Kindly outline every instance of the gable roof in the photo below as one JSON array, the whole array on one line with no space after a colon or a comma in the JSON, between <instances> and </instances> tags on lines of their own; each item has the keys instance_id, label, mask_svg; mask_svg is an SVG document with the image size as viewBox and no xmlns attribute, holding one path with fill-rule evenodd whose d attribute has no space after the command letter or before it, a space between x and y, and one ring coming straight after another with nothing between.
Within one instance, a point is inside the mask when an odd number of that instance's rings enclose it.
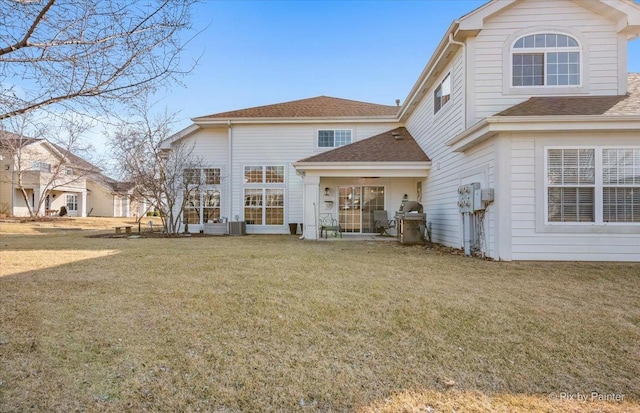
<instances>
[{"instance_id":1,"label":"gable roof","mask_svg":"<svg viewBox=\"0 0 640 413\"><path fill-rule=\"evenodd\" d=\"M492 0L452 22L406 98L399 112L400 121L404 122L418 106L419 102L430 94L425 93L442 75L441 71L445 68L467 37L477 35L484 27L486 21L525 0ZM618 33L623 35L629 40L640 36L640 5L632 0L596 0L590 1L572 0L577 4L603 16L617 23Z\"/></svg>"},{"instance_id":2,"label":"gable roof","mask_svg":"<svg viewBox=\"0 0 640 413\"><path fill-rule=\"evenodd\" d=\"M257 118L328 118L361 117L395 117L400 107L383 105L325 96L317 97L293 101L250 108L220 113L194 118L194 122L212 119Z\"/></svg>"},{"instance_id":3,"label":"gable roof","mask_svg":"<svg viewBox=\"0 0 640 413\"><path fill-rule=\"evenodd\" d=\"M611 116L640 115L640 73L629 73L628 78L628 94L623 96L574 96L552 97L533 97L524 102L520 103L497 114L495 116L577 116L585 115L590 116Z\"/></svg>"},{"instance_id":4,"label":"gable roof","mask_svg":"<svg viewBox=\"0 0 640 413\"><path fill-rule=\"evenodd\" d=\"M131 192L136 186L136 184L132 182L128 182L118 181L105 175L101 173L95 173L91 178L92 181L99 184L108 189L113 193L122 194L126 194Z\"/></svg>"},{"instance_id":5,"label":"gable roof","mask_svg":"<svg viewBox=\"0 0 640 413\"><path fill-rule=\"evenodd\" d=\"M365 139L297 161L302 163L313 162L429 162L430 160L405 127L400 127L366 139Z\"/></svg>"},{"instance_id":6,"label":"gable roof","mask_svg":"<svg viewBox=\"0 0 640 413\"><path fill-rule=\"evenodd\" d=\"M40 141L39 139L31 138L23 136L10 132L0 129L0 150L6 150L17 149L18 146L23 147L32 143Z\"/></svg>"},{"instance_id":7,"label":"gable roof","mask_svg":"<svg viewBox=\"0 0 640 413\"><path fill-rule=\"evenodd\" d=\"M0 129L0 150L13 150L18 148L16 147L24 147L32 144L41 143L43 146L48 147L48 151L60 158L66 158L66 162L72 167L78 168L93 172L97 172L101 169L82 158L74 154L69 150L47 140L42 138L32 138L6 131Z\"/></svg>"}]
</instances>

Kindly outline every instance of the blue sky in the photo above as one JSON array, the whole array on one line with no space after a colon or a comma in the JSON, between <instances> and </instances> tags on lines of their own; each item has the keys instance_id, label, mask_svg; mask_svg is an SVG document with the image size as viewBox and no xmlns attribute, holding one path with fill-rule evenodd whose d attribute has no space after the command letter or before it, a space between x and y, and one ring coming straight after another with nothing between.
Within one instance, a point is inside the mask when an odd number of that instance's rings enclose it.
<instances>
[{"instance_id":1,"label":"blue sky","mask_svg":"<svg viewBox=\"0 0 640 413\"><path fill-rule=\"evenodd\" d=\"M204 0L195 10L194 28L204 30L189 44L184 57L185 64L200 56L199 63L192 73L183 80L184 87L178 86L158 94L159 104L178 114L177 130L190 125L189 118L220 112L323 95L393 105L396 98L404 100L440 40L452 21L484 4L485 0L411 1L220 1ZM640 39L629 45L629 71L640 72Z\"/></svg>"},{"instance_id":2,"label":"blue sky","mask_svg":"<svg viewBox=\"0 0 640 413\"><path fill-rule=\"evenodd\" d=\"M188 126L192 117L232 110L323 95L393 105L396 98L403 101L446 30L453 20L483 4L484 0L434 1L205 1L196 8L195 28L209 26L189 46L189 55L196 56L202 51L198 66L184 81L186 88L175 87L160 104L168 107L170 111L180 111L180 127Z\"/></svg>"}]
</instances>

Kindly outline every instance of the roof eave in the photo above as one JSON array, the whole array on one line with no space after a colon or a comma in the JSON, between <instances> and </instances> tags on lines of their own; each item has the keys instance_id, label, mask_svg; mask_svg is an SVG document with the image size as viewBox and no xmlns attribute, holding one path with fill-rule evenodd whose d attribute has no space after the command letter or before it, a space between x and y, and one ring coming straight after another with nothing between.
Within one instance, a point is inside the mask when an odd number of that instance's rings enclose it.
<instances>
[{"instance_id":1,"label":"roof eave","mask_svg":"<svg viewBox=\"0 0 640 413\"><path fill-rule=\"evenodd\" d=\"M431 169L431 161L371 161L357 162L353 161L347 162L314 162L300 161L292 163L294 167L301 170L308 169L328 170L349 169L359 169L368 168L384 170L395 169L417 169Z\"/></svg>"},{"instance_id":2,"label":"roof eave","mask_svg":"<svg viewBox=\"0 0 640 413\"><path fill-rule=\"evenodd\" d=\"M459 21L457 20L452 22L423 70L414 84L414 85L405 99L397 116L400 121L404 120L412 113L420 99L418 96L423 88L427 86L427 82L432 75L435 68L441 60L444 55L447 48L451 46L449 39L449 34L454 34L457 30L459 26Z\"/></svg>"},{"instance_id":3,"label":"roof eave","mask_svg":"<svg viewBox=\"0 0 640 413\"><path fill-rule=\"evenodd\" d=\"M385 115L383 116L360 116L338 117L287 117L277 118L273 117L251 118L240 117L234 118L193 118L192 120L196 125L203 126L226 126L230 124L280 124L284 123L291 124L314 123L341 123L364 122L382 123L393 122L397 122L397 115Z\"/></svg>"},{"instance_id":4,"label":"roof eave","mask_svg":"<svg viewBox=\"0 0 640 413\"><path fill-rule=\"evenodd\" d=\"M178 140L182 139L194 133L201 128L198 124L193 124L189 126L172 135L160 142L160 148L163 150L169 149L172 144Z\"/></svg>"},{"instance_id":5,"label":"roof eave","mask_svg":"<svg viewBox=\"0 0 640 413\"><path fill-rule=\"evenodd\" d=\"M501 132L550 131L582 131L587 130L592 131L596 130L635 131L640 130L640 115L583 115L579 116L495 116L489 117L467 129L446 143L456 152L463 152ZM586 122L589 127L584 127Z\"/></svg>"}]
</instances>

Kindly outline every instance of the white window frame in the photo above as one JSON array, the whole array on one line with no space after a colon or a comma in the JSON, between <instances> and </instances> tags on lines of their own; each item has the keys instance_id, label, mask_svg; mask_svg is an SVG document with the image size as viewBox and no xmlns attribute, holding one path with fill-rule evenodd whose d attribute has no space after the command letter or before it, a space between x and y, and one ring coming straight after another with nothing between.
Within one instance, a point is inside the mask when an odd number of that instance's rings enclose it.
<instances>
[{"instance_id":1,"label":"white window frame","mask_svg":"<svg viewBox=\"0 0 640 413\"><path fill-rule=\"evenodd\" d=\"M70 211L77 212L78 210L78 198L77 194L66 194L65 199L65 206L67 210L67 212L72 212ZM70 204L76 208L73 208L69 207Z\"/></svg>"},{"instance_id":2,"label":"white window frame","mask_svg":"<svg viewBox=\"0 0 640 413\"><path fill-rule=\"evenodd\" d=\"M588 227L599 226L622 227L640 227L640 222L605 222L603 214L603 197L604 187L635 187L635 185L604 185L603 172L603 153L605 149L633 149L640 150L640 146L626 145L563 145L559 146L553 145L543 146L544 167L543 170L544 201L543 205L544 213L544 225L551 227ZM548 193L549 187L554 187L548 183L548 154L551 149L593 149L595 160L595 177L593 185L588 185L594 187L594 222L565 222L549 221L549 204Z\"/></svg>"},{"instance_id":3,"label":"white window frame","mask_svg":"<svg viewBox=\"0 0 640 413\"><path fill-rule=\"evenodd\" d=\"M510 70L510 76L509 80L511 87L516 88L580 88L583 84L583 60L582 45L579 39L570 34L556 31L536 31L519 36L511 43L509 64ZM566 53L570 52L577 52L579 56L578 60L579 68L578 72L579 80L578 84L566 84L548 85L548 53ZM517 54L525 54L523 55L539 54L543 54L543 78L543 85L513 85L513 56ZM537 35L561 35L566 36L574 40L579 46L555 47L540 47L514 48L516 42L526 37Z\"/></svg>"},{"instance_id":4,"label":"white window frame","mask_svg":"<svg viewBox=\"0 0 640 413\"><path fill-rule=\"evenodd\" d=\"M246 190L252 190L261 191L262 202L259 208L261 210L262 224L246 224L258 227L273 227L284 226L286 223L286 194L287 172L286 164L251 164L242 166L244 186L242 194L242 210L243 218L246 222L245 210L248 206L245 205L246 195ZM282 208L283 224L266 224L267 196L267 191L275 189L282 190L283 202ZM268 182L267 173L268 168L280 168L282 171L282 182ZM261 169L261 180L256 182L249 182L245 181L247 168Z\"/></svg>"},{"instance_id":5,"label":"white window frame","mask_svg":"<svg viewBox=\"0 0 640 413\"><path fill-rule=\"evenodd\" d=\"M246 222L245 209L248 208L256 209L261 211L261 224L246 224L258 227L280 227L285 225L286 221L285 213L286 199L286 190L283 186L257 187L252 186L243 188L243 215ZM267 224L267 208L275 208L282 209L282 216L283 222L280 224ZM277 190L282 191L282 207L271 206L267 205L267 192L273 190ZM252 205L246 205L247 191L255 191L260 193L261 199L261 204L256 206Z\"/></svg>"},{"instance_id":6,"label":"white window frame","mask_svg":"<svg viewBox=\"0 0 640 413\"><path fill-rule=\"evenodd\" d=\"M218 216L221 217L222 192L219 186L222 179L221 174L223 170L219 167L204 167L200 168L186 168L183 172L186 181L187 171L198 171L198 173L192 176L197 178L197 182L189 182L186 184L190 187L189 194L194 186L198 188L196 192L198 196L194 197L194 201L198 201L198 205L190 205L190 200L183 206L182 223L186 224L184 213L183 211L197 209L199 212L199 216L198 223L191 223L188 225L202 225L206 222L204 218L204 212L205 208L210 209L216 209L220 211ZM217 191L219 201L217 206L206 206L204 201L205 193L208 191ZM217 183L207 183L207 171L213 170L213 176L217 176Z\"/></svg>"},{"instance_id":7,"label":"white window frame","mask_svg":"<svg viewBox=\"0 0 640 413\"><path fill-rule=\"evenodd\" d=\"M262 184L271 185L282 185L286 183L286 166L282 164L252 164L250 165L244 165L242 170L243 172L243 180L245 185L264 185ZM267 182L267 168L282 168L282 182ZM261 169L261 180L254 182L249 182L245 180L246 178L247 168L252 168Z\"/></svg>"},{"instance_id":8,"label":"white window frame","mask_svg":"<svg viewBox=\"0 0 640 413\"><path fill-rule=\"evenodd\" d=\"M443 78L438 85L434 90L433 95L433 101L434 115L438 113L451 101L452 95L452 77L449 71ZM448 94L444 94L445 90L445 86L448 86ZM440 90L440 96L437 95ZM438 102L438 105L435 103Z\"/></svg>"},{"instance_id":9,"label":"white window frame","mask_svg":"<svg viewBox=\"0 0 640 413\"><path fill-rule=\"evenodd\" d=\"M589 41L583 34L577 30L568 27L540 25L536 27L528 27L515 32L510 35L503 44L503 73L502 80L503 92L505 95L528 96L543 96L548 95L555 96L561 94L581 95L590 93L590 63ZM580 85L536 86L512 86L513 72L513 47L520 38L536 34L562 34L573 38L578 44L580 48ZM533 49L514 49L519 51L535 50ZM560 51L569 51L565 47L556 49L566 49Z\"/></svg>"},{"instance_id":10,"label":"white window frame","mask_svg":"<svg viewBox=\"0 0 640 413\"><path fill-rule=\"evenodd\" d=\"M46 162L42 161L32 161L31 165L31 169L37 171L51 173L52 169L52 167L51 163Z\"/></svg>"},{"instance_id":11,"label":"white window frame","mask_svg":"<svg viewBox=\"0 0 640 413\"><path fill-rule=\"evenodd\" d=\"M353 129L318 129L316 132L316 147L321 149L330 148L336 148L348 145L354 142L353 139ZM320 145L320 132L334 132L333 141L333 146L328 146ZM341 145L336 145L336 140L335 136L336 132L349 132L349 142Z\"/></svg>"}]
</instances>

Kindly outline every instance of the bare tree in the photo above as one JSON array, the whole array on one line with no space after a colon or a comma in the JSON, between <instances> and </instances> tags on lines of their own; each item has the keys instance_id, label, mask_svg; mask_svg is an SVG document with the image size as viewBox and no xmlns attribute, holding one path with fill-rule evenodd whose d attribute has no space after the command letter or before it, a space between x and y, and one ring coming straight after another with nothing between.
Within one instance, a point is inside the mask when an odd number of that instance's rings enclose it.
<instances>
[{"instance_id":1,"label":"bare tree","mask_svg":"<svg viewBox=\"0 0 640 413\"><path fill-rule=\"evenodd\" d=\"M51 192L62 187L83 186L86 179L100 172L98 168L77 155L87 149L82 147L81 138L90 125L71 115L67 120L55 126L47 122L46 128L31 121L29 117L24 115L13 118L7 123L13 131L0 128L0 152L7 157L11 168L0 176L0 181L9 183L20 192L30 217L37 218L47 211L43 208ZM38 138L27 137L30 135Z\"/></svg>"},{"instance_id":2,"label":"bare tree","mask_svg":"<svg viewBox=\"0 0 640 413\"><path fill-rule=\"evenodd\" d=\"M108 108L110 103L126 102L165 83L181 74L179 56L186 42L180 38L181 32L190 28L190 6L197 0L0 0L0 120L5 119L57 104L70 108L92 111Z\"/></svg>"},{"instance_id":3,"label":"bare tree","mask_svg":"<svg viewBox=\"0 0 640 413\"><path fill-rule=\"evenodd\" d=\"M190 198L200 190L200 180L194 180L190 171L201 170L203 161L194 154L193 145L179 143L173 144L171 150L163 149L162 143L171 136L170 132L174 117L166 113L155 116L150 115L146 106L136 108L136 116L118 126L117 130L109 137L113 155L117 161L126 181L132 182L136 185L138 196L159 210L165 232L169 234L177 234L181 228L182 213Z\"/></svg>"}]
</instances>

